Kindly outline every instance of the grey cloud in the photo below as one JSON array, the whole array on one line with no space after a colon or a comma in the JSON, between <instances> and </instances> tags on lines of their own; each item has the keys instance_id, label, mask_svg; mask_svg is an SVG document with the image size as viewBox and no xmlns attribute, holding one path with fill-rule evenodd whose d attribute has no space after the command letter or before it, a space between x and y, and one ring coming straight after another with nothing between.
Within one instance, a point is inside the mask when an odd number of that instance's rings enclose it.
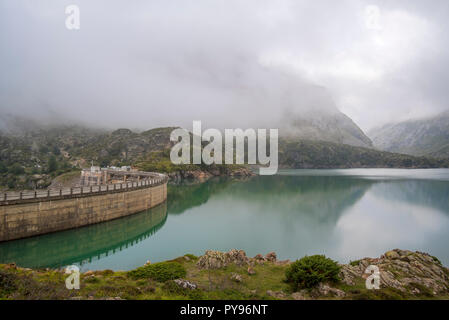
<instances>
[{"instance_id":1,"label":"grey cloud","mask_svg":"<svg viewBox=\"0 0 449 320\"><path fill-rule=\"evenodd\" d=\"M226 1L107 1L103 0L51 1L2 0L0 7L0 112L17 113L35 117L67 118L98 126L143 128L171 125L191 126L192 120L201 120L208 126L223 127L276 126L284 114L299 114L313 108L332 110L339 108L365 129L396 119L431 114L447 108L448 92L446 85L448 78L447 1L432 1L432 5L419 1L303 1L234 0ZM366 5L378 5L393 31L385 30L378 34L387 40L387 49L378 48L369 41L373 35L364 26L363 13ZM66 31L64 9L67 4L78 4L81 11L81 30ZM391 44L403 31L406 41L403 46L414 45L416 49L393 52ZM417 21L416 30L401 27L401 22L407 27ZM394 12L404 12L396 22ZM416 32L416 37L406 37L409 32ZM433 32L428 39L428 30Z\"/></svg>"}]
</instances>

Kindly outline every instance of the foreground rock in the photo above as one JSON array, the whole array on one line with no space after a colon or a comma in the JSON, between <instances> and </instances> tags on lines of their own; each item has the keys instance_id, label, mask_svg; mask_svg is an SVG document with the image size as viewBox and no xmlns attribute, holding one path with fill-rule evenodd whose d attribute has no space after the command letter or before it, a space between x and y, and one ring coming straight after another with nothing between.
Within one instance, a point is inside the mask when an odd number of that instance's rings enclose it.
<instances>
[{"instance_id":1,"label":"foreground rock","mask_svg":"<svg viewBox=\"0 0 449 320\"><path fill-rule=\"evenodd\" d=\"M262 264L266 262L277 263L277 257L275 252L268 253L265 257L261 254L257 254L254 258L247 258L245 251L241 250L232 249L227 252L216 251L212 250L207 250L204 255L199 258L197 265L200 269L220 269L232 264L239 266L249 266L248 271L249 274L253 274L256 272L250 267L256 264ZM281 262L281 265L286 264L290 261L286 260Z\"/></svg>"},{"instance_id":2,"label":"foreground rock","mask_svg":"<svg viewBox=\"0 0 449 320\"><path fill-rule=\"evenodd\" d=\"M202 170L189 170L177 171L168 173L169 178L172 183L175 183L187 180L191 180L195 182L204 182L213 177L224 176L228 176L238 178L246 178L251 177L256 175L253 171L248 168L244 166L238 167L223 167L211 166L206 169Z\"/></svg>"},{"instance_id":3,"label":"foreground rock","mask_svg":"<svg viewBox=\"0 0 449 320\"><path fill-rule=\"evenodd\" d=\"M423 291L431 295L438 295L449 294L449 270L441 264L438 259L426 253L396 249L385 253L379 258L365 258L347 265L342 266L340 277L343 283L350 285L354 285L359 278L367 279L371 274L364 273L368 266L373 265L379 267L380 284L380 288L393 288L402 292L408 292L416 295L423 294Z\"/></svg>"},{"instance_id":4,"label":"foreground rock","mask_svg":"<svg viewBox=\"0 0 449 320\"><path fill-rule=\"evenodd\" d=\"M341 265L340 280L332 283L319 283L313 288L294 287L285 282L287 270L290 264L289 260L278 261L275 253L271 252L265 255L259 254L253 258L247 257L245 251L233 249L228 252L214 251L210 250L200 257L188 255L172 260L167 264L147 264L146 270L160 270L154 277L150 274L133 271L92 270L81 274L79 290L66 290L66 275L62 269L33 269L23 268L14 264L0 264L0 299L108 299L172 299L274 299L297 300L322 299L449 299L449 270L442 265L438 259L426 253L395 249L387 252L378 258L364 258L346 265ZM379 271L379 290L366 288L367 279L372 281L372 275L365 272L369 268ZM162 273L165 278L158 278ZM183 268L185 273L180 272Z\"/></svg>"},{"instance_id":5,"label":"foreground rock","mask_svg":"<svg viewBox=\"0 0 449 320\"><path fill-rule=\"evenodd\" d=\"M196 284L191 282L184 279L175 279L174 282L179 286L183 288L192 290L197 289L197 285Z\"/></svg>"},{"instance_id":6,"label":"foreground rock","mask_svg":"<svg viewBox=\"0 0 449 320\"><path fill-rule=\"evenodd\" d=\"M426 253L395 249L387 252L378 258L365 258L346 265L341 265L340 278L340 283L321 283L315 287L287 294L277 291L269 290L265 293L270 297L277 299L293 299L297 300L312 299L348 299L357 298L402 298L406 299L414 296L418 298L427 297L449 297L449 269L443 266L438 259ZM265 255L259 254L252 258L248 258L243 250L237 250L233 249L228 252L212 251L206 251L205 255L201 256L197 263L199 269L222 269L231 264L245 268L248 275L253 275L257 274L254 268L272 265L280 266L285 268L290 264L290 260L278 261L276 253L272 252ZM366 272L368 266L375 266L379 269L380 290L369 290L366 286L366 280L371 274ZM241 282L242 278L233 272L231 279L236 282ZM391 291L385 293L382 289Z\"/></svg>"},{"instance_id":7,"label":"foreground rock","mask_svg":"<svg viewBox=\"0 0 449 320\"><path fill-rule=\"evenodd\" d=\"M218 269L226 267L230 264L234 264L238 266L242 266L247 265L249 260L245 252L246 251L233 249L228 252L223 252L211 250L207 250L204 255L199 258L197 265L200 269Z\"/></svg>"}]
</instances>

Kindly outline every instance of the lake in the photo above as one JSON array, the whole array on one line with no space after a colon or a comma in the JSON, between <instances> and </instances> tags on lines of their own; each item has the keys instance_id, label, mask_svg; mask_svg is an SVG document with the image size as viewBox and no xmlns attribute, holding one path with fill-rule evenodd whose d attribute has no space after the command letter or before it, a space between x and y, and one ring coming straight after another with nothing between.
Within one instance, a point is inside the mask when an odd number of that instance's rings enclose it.
<instances>
[{"instance_id":1,"label":"lake","mask_svg":"<svg viewBox=\"0 0 449 320\"><path fill-rule=\"evenodd\" d=\"M155 262L174 258L189 253L200 255L207 249L226 251L233 248L242 249L250 256L276 251L279 259L294 259L313 254L323 254L342 263L368 256L376 257L389 250L396 248L424 251L438 257L445 265L449 265L449 169L343 169L339 170L282 170L275 176L258 176L242 180L227 178L215 178L201 184L169 185L167 203L147 211L120 219L86 227L4 243L0 243L0 263L15 262L22 267L61 267L71 264L78 264L83 271L101 269L128 270L142 265L148 260Z\"/></svg>"}]
</instances>

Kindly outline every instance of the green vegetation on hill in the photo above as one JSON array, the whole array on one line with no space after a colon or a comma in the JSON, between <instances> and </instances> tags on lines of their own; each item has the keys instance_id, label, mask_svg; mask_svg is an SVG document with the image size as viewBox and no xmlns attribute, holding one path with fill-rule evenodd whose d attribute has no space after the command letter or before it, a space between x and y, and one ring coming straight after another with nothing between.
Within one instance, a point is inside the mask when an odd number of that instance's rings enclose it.
<instances>
[{"instance_id":1,"label":"green vegetation on hill","mask_svg":"<svg viewBox=\"0 0 449 320\"><path fill-rule=\"evenodd\" d=\"M323 282L338 282L339 280L338 275L341 269L336 262L322 255L316 255L312 256L307 256L300 259L291 264L287 269L285 273L286 275L286 281L291 284L294 290L300 290L306 288L312 288Z\"/></svg>"},{"instance_id":2,"label":"green vegetation on hill","mask_svg":"<svg viewBox=\"0 0 449 320\"><path fill-rule=\"evenodd\" d=\"M162 282L182 278L186 276L186 270L183 265L177 262L169 262L165 261L167 262L162 262L148 265L138 268L129 272L128 276L134 279L146 279L150 278L157 281Z\"/></svg>"},{"instance_id":3,"label":"green vegetation on hill","mask_svg":"<svg viewBox=\"0 0 449 320\"><path fill-rule=\"evenodd\" d=\"M106 299L111 300L120 299L153 300L168 299L227 299L280 299L285 300L338 299L374 300L431 299L436 300L449 299L449 271L438 260L426 253L395 249L386 253L379 258L365 258L346 265L339 265L323 256L305 257L294 263L287 261L277 261L275 257L258 255L249 259L242 250L238 255L228 255L226 260L209 261L207 269L202 263L206 255L199 257L188 254L170 261L151 264L129 271L88 271L80 275L80 290L67 290L65 284L67 276L62 269L27 269L18 267L14 264L0 265L0 299ZM369 264L382 265L380 290L371 290L366 288L364 271ZM290 280L292 280L301 286L292 286ZM215 252L219 258L223 253Z\"/></svg>"},{"instance_id":4,"label":"green vegetation on hill","mask_svg":"<svg viewBox=\"0 0 449 320\"><path fill-rule=\"evenodd\" d=\"M282 167L293 168L394 168L445 168L449 167L449 160L428 158L429 157L418 157L402 154L380 151L373 149L321 141L299 140L280 140L279 145L279 162Z\"/></svg>"},{"instance_id":5,"label":"green vegetation on hill","mask_svg":"<svg viewBox=\"0 0 449 320\"><path fill-rule=\"evenodd\" d=\"M119 129L111 132L91 129L77 126L43 127L30 127L16 133L0 133L0 189L23 189L44 188L50 185L51 181L59 175L92 165L113 166L132 165L142 170L168 173L185 177L184 173L191 172L185 176L204 175L208 176L225 175L247 175L246 167L239 165L174 165L169 158L170 151L175 142L170 142L170 133L177 127L156 128L139 133L126 129ZM279 162L281 167L294 168L343 168L366 167L432 168L449 166L449 160L437 160L425 157L418 157L379 151L373 149L321 141L300 140L291 138L281 138L279 142Z\"/></svg>"}]
</instances>

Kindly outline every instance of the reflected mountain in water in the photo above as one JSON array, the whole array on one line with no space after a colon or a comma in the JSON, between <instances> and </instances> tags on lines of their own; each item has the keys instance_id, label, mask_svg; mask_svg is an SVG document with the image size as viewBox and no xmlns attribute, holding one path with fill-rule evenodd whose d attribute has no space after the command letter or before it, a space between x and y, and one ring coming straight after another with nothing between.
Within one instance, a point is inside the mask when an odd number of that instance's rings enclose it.
<instances>
[{"instance_id":1,"label":"reflected mountain in water","mask_svg":"<svg viewBox=\"0 0 449 320\"><path fill-rule=\"evenodd\" d=\"M277 212L285 218L288 214L295 216L301 213L305 213L312 219L320 223L327 221L332 225L336 223L343 212L359 200L376 181L361 179L354 179L350 177L330 176L304 176L300 177L290 176L256 176L249 179L241 180L225 178L215 178L198 185L190 185L170 186L168 200L168 214L181 214L190 209L207 203L214 196L231 197L236 201L241 199L262 207L269 213ZM283 210L278 210L280 205Z\"/></svg>"},{"instance_id":2,"label":"reflected mountain in water","mask_svg":"<svg viewBox=\"0 0 449 320\"><path fill-rule=\"evenodd\" d=\"M413 204L433 208L449 216L449 184L447 181L415 180L395 180L393 181L383 182L378 184L373 190L373 194L383 198L398 202L398 201L410 204Z\"/></svg>"},{"instance_id":3,"label":"reflected mountain in water","mask_svg":"<svg viewBox=\"0 0 449 320\"><path fill-rule=\"evenodd\" d=\"M72 264L82 265L126 249L151 236L159 230L165 224L167 217L167 205L164 203L158 206L137 214L85 227L29 238L7 242L0 244L0 263L14 262L20 266L33 268L46 267L57 268Z\"/></svg>"}]
</instances>

